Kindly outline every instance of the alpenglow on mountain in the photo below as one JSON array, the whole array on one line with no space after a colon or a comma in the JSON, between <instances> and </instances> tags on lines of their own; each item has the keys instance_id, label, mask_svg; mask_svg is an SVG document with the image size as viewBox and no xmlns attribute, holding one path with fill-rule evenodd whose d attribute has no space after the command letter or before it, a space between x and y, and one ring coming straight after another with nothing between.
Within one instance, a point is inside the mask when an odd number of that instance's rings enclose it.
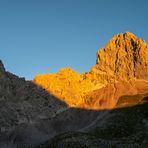
<instances>
[{"instance_id":1,"label":"alpenglow on mountain","mask_svg":"<svg viewBox=\"0 0 148 148\"><path fill-rule=\"evenodd\" d=\"M142 39L137 37L133 34L129 32L122 34L118 34L113 37L106 45L106 46L98 50L96 64L87 72L83 74L79 74L79 73L70 68L62 68L58 73L52 74L41 74L36 76L33 81L35 84L39 85L44 88L49 92L53 94L58 97L69 105L73 107L88 108L90 109L111 108L115 106L118 100L121 95L126 95L139 93L143 93L143 87L140 86L146 85L147 87L147 82L144 81L148 79L148 47L146 42ZM116 87L120 87L116 90ZM107 97L110 95L110 98ZM123 85L121 84L126 83Z\"/></svg>"},{"instance_id":2,"label":"alpenglow on mountain","mask_svg":"<svg viewBox=\"0 0 148 148\"><path fill-rule=\"evenodd\" d=\"M133 34L129 32L116 35L108 42L106 46L98 50L96 64L87 72L80 74L72 69L70 68L61 68L59 72L54 74L39 74L31 81L26 81L26 80L6 71L2 61L0 61L0 148L78 148L82 147L89 148L108 148L112 147L131 148L147 148L148 144L148 57L148 47L145 41L137 37Z\"/></svg>"}]
</instances>

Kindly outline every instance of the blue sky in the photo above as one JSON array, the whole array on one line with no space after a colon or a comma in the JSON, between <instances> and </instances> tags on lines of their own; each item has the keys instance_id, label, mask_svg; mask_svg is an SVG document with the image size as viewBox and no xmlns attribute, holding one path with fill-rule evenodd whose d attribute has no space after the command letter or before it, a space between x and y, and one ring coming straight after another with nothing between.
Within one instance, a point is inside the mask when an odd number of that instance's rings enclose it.
<instances>
[{"instance_id":1,"label":"blue sky","mask_svg":"<svg viewBox=\"0 0 148 148\"><path fill-rule=\"evenodd\" d=\"M27 79L32 79L36 74L49 72L50 73L57 72L62 67L71 67L75 70L81 73L89 70L96 62L96 54L97 50L105 45L112 36L118 33L129 31L144 39L148 42L148 0L0 0L0 57L5 65L6 69L11 72Z\"/></svg>"}]
</instances>

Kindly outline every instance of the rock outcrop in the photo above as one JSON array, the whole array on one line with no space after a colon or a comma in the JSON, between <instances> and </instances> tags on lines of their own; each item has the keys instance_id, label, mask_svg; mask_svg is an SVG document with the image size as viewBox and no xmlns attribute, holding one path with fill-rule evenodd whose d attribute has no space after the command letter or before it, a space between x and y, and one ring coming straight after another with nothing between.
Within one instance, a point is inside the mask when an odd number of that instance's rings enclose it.
<instances>
[{"instance_id":1,"label":"rock outcrop","mask_svg":"<svg viewBox=\"0 0 148 148\"><path fill-rule=\"evenodd\" d=\"M44 74L38 75L34 78L33 82L38 85L42 87L48 91L49 92L56 96L63 101L65 101L69 106L78 107L84 100L83 101L83 96L85 96L85 94L91 90L95 89L95 86L93 82L89 79L88 78L86 79L84 75L82 75L70 68L62 68L58 73L54 74ZM97 88L102 87L99 83L97 86Z\"/></svg>"},{"instance_id":2,"label":"rock outcrop","mask_svg":"<svg viewBox=\"0 0 148 148\"><path fill-rule=\"evenodd\" d=\"M98 49L97 56L97 60L96 65L93 66L89 72L95 75L97 75L97 79L101 81L103 83L113 83L117 81L126 81L136 79L142 79L147 80L148 78L148 47L146 42L142 39L137 37L133 34L129 32L127 32L123 34L118 34L113 37L107 44L107 45L99 50Z\"/></svg>"},{"instance_id":3,"label":"rock outcrop","mask_svg":"<svg viewBox=\"0 0 148 148\"><path fill-rule=\"evenodd\" d=\"M111 108L115 106L118 98L122 95L128 95L126 87L130 90L133 90L132 94L136 93L140 93L137 85L135 89L134 84L137 84L136 81L142 80L140 86L145 83L148 79L148 46L144 40L137 37L133 34L129 32L127 32L123 34L117 34L108 42L106 46L98 50L96 64L87 72L83 74L79 74L70 68L61 69L58 73L54 74L44 74L38 75L34 78L33 82L38 85L39 85L60 98L70 106L77 107L85 108L89 109ZM121 88L115 88L117 82ZM130 81L133 81L132 85L131 85ZM146 86L147 92L148 90L148 86ZM117 95L113 94L116 92ZM104 93L103 98L101 97ZM120 91L122 88L122 93ZM98 95L93 95L94 93ZM91 96L98 96L94 97Z\"/></svg>"},{"instance_id":4,"label":"rock outcrop","mask_svg":"<svg viewBox=\"0 0 148 148\"><path fill-rule=\"evenodd\" d=\"M84 101L81 105L80 107L82 108L93 109L97 110L98 109L107 109L114 108L118 103L120 97L125 96L130 96L139 94L143 94L148 92L148 81L140 80L131 80L129 81L121 81L113 84L109 84L106 86L102 88L92 91L88 93L84 96ZM136 104L136 99L135 102Z\"/></svg>"}]
</instances>

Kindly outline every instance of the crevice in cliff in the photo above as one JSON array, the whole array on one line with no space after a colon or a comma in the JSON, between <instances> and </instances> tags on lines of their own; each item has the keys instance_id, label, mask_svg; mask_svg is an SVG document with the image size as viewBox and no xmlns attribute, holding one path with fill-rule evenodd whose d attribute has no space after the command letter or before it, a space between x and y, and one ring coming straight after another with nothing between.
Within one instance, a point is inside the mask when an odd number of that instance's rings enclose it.
<instances>
[{"instance_id":1,"label":"crevice in cliff","mask_svg":"<svg viewBox=\"0 0 148 148\"><path fill-rule=\"evenodd\" d=\"M118 64L117 66L119 59L119 54L118 56L119 52L119 48L116 53L115 66L115 75L117 75L119 70L118 68Z\"/></svg>"},{"instance_id":2,"label":"crevice in cliff","mask_svg":"<svg viewBox=\"0 0 148 148\"><path fill-rule=\"evenodd\" d=\"M133 55L133 59L134 69L133 67L134 78L136 75L136 70L135 72L137 61L137 48L138 48L136 43L135 43L133 39L131 39L132 50L134 51L132 51Z\"/></svg>"}]
</instances>

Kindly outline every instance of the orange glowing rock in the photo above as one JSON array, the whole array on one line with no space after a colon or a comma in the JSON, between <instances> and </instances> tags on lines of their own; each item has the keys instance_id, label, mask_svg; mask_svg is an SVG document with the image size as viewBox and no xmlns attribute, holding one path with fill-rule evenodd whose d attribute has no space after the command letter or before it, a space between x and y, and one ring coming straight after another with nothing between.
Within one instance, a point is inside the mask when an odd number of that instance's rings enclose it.
<instances>
[{"instance_id":1,"label":"orange glowing rock","mask_svg":"<svg viewBox=\"0 0 148 148\"><path fill-rule=\"evenodd\" d=\"M48 74L41 74L36 76L33 80L33 82L40 86L44 88L49 92L56 96L60 99L66 102L69 106L95 109L100 108L110 108L116 105L117 100L120 96L127 95L132 95L138 93L143 93L143 87L145 87L144 91L148 91L148 82L147 84L148 76L148 46L144 40L137 37L133 34L129 32L122 34L117 34L108 42L106 46L97 51L97 61L95 65L87 72L83 74L79 74L79 73L70 68L62 68L58 73L52 74L46 73Z\"/></svg>"},{"instance_id":2,"label":"orange glowing rock","mask_svg":"<svg viewBox=\"0 0 148 148\"><path fill-rule=\"evenodd\" d=\"M77 106L83 102L83 97L85 94L87 92L91 90L93 86L93 84L90 80L85 78L84 75L82 75L76 72L70 68L62 68L58 73L54 74L46 74L38 75L34 78L33 82L41 86L51 93L63 100L68 104L71 106Z\"/></svg>"},{"instance_id":3,"label":"orange glowing rock","mask_svg":"<svg viewBox=\"0 0 148 148\"><path fill-rule=\"evenodd\" d=\"M100 49L97 53L97 64L92 67L90 71L91 73L95 73L96 76L97 74L97 79L104 83L110 83L118 81L123 80L127 81L131 79L148 79L148 47L145 41L144 40L137 37L133 34L129 32L127 32L123 34L118 34L113 37L107 44L105 47Z\"/></svg>"}]
</instances>

